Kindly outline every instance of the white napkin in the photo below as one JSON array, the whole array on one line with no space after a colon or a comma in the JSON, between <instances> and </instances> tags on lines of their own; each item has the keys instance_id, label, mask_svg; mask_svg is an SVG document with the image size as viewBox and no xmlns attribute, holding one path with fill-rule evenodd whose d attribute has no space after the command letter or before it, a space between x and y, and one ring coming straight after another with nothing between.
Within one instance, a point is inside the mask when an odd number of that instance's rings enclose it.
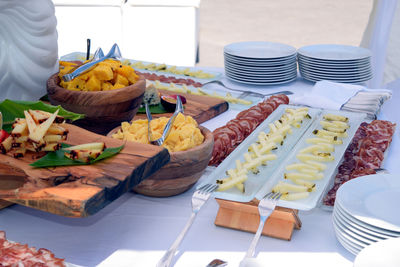
<instances>
[{"instance_id":1,"label":"white napkin","mask_svg":"<svg viewBox=\"0 0 400 267\"><path fill-rule=\"evenodd\" d=\"M327 81L320 81L315 84L313 88L310 92L303 95L298 96L294 96L290 99L292 104L304 105L312 107L329 109L336 110L340 110L343 105L347 102L360 91L367 89L360 85L346 84Z\"/></svg>"}]
</instances>

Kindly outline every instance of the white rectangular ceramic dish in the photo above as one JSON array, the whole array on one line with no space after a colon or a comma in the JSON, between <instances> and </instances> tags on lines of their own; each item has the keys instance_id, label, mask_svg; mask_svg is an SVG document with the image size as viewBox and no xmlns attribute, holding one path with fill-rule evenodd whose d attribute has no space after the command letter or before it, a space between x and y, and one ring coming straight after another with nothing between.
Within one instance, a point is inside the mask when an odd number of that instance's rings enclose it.
<instances>
[{"instance_id":1,"label":"white rectangular ceramic dish","mask_svg":"<svg viewBox=\"0 0 400 267\"><path fill-rule=\"evenodd\" d=\"M243 193L236 188L232 188L225 191L216 192L214 197L229 200L243 202L247 202L252 200L267 181L269 181L275 170L284 159L288 156L295 145L309 127L319 115L322 111L319 109L315 109L309 108L308 114L312 117L309 119L304 119L300 128L293 127L293 131L292 134L288 134L282 146L279 146L273 153L277 155L277 160L268 161L267 166L259 166L259 174L248 173L248 179L245 183L245 192ZM263 131L268 134L269 130L269 123L273 122L281 118L284 113L286 108L291 108L295 109L299 108L298 106L284 105L280 105L274 112L251 133L205 180L199 187L206 183L210 183L214 184L218 180L226 177L225 171L235 168L235 162L237 159L242 160L244 156L244 153L248 152L248 147L257 140L259 133Z\"/></svg>"},{"instance_id":2,"label":"white rectangular ceramic dish","mask_svg":"<svg viewBox=\"0 0 400 267\"><path fill-rule=\"evenodd\" d=\"M361 122L365 120L367 114L341 111L323 110L308 129L296 145L283 161L281 161L279 166L258 192L255 196L258 200L262 198L271 191L274 185L280 181L284 181L284 174L286 172L286 166L293 163L300 162L296 157L299 151L309 145L305 139L315 137L313 131L317 129L322 129L320 122L326 113L341 115L349 118L349 122L350 128L346 131L348 135L346 138L343 138L343 144L339 145L335 145L335 151L331 153L334 157L334 161L329 162L325 162L327 167L323 172L324 178L320 180L314 180L316 187L315 191L311 192L308 198L291 201L279 200L278 204L279 206L301 210L310 210L316 207L330 182L332 176L336 173L336 169L340 163L346 149L353 137Z\"/></svg>"}]
</instances>

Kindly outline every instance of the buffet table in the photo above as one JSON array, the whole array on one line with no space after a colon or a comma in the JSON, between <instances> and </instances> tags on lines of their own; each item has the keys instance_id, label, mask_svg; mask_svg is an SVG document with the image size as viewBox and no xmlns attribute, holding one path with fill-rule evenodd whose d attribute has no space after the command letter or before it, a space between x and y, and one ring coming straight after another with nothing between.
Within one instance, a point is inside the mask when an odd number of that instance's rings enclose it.
<instances>
[{"instance_id":1,"label":"buffet table","mask_svg":"<svg viewBox=\"0 0 400 267\"><path fill-rule=\"evenodd\" d=\"M187 221L191 212L191 198L194 188L180 195L166 198L153 198L131 193L126 193L94 215L86 218L66 218L18 205L14 205L0 211L0 230L6 231L8 238L31 246L48 248L58 257L65 258L67 262L81 266L154 266L173 242ZM336 239L331 220L331 212L318 208L308 212L300 212L300 218L303 224L301 229L294 232L291 242L267 237L261 237L257 249L258 253L257 262L262 266L273 265L286 266L352 266L354 256L342 247ZM213 222L219 208L214 198L209 200L199 213L196 220L179 249L179 253L175 258L175 266L195 266L204 267L212 260L217 258L227 261L230 266L238 266L253 238L253 234L215 226ZM309 90L314 84L299 78L294 82L285 85L259 88L256 91L267 93L284 90L291 90L297 95ZM400 119L396 106L400 101L400 92L393 90L392 99L386 102L378 118L389 120L399 125ZM400 152L399 135L396 131L384 165L391 173L400 173L398 159ZM213 130L236 115L238 111L230 110L201 125ZM206 88L219 88L216 84Z\"/></svg>"}]
</instances>

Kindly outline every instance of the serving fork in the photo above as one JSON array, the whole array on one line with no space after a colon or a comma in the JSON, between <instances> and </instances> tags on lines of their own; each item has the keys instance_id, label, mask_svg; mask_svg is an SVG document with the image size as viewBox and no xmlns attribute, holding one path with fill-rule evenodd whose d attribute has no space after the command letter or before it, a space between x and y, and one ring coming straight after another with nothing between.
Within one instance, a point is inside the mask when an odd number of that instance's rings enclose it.
<instances>
[{"instance_id":1,"label":"serving fork","mask_svg":"<svg viewBox=\"0 0 400 267\"><path fill-rule=\"evenodd\" d=\"M193 223L195 218L197 214L200 209L209 198L214 191L218 188L218 185L212 184L206 184L195 191L192 197L192 213L188 221L183 229L174 242L157 264L157 267L169 267L176 252L180 244L183 240L186 234Z\"/></svg>"},{"instance_id":2,"label":"serving fork","mask_svg":"<svg viewBox=\"0 0 400 267\"><path fill-rule=\"evenodd\" d=\"M222 81L218 80L211 80L213 81L209 81L202 84L202 86L204 86L208 84L215 83L220 85L227 89L232 91L241 92L242 94L238 97L241 98L242 98L248 95L252 95L258 97L263 98L267 96L279 94L281 94L290 95L294 93L291 91L282 91L265 94L263 94L251 91L237 89L231 88L225 85Z\"/></svg>"},{"instance_id":3,"label":"serving fork","mask_svg":"<svg viewBox=\"0 0 400 267\"><path fill-rule=\"evenodd\" d=\"M274 210L278 201L282 194L280 193L275 193L269 192L259 203L258 208L260 216L260 221L259 226L255 235L245 256L242 262L244 262L246 259L254 257L256 247L261 234L264 227L265 222Z\"/></svg>"}]
</instances>

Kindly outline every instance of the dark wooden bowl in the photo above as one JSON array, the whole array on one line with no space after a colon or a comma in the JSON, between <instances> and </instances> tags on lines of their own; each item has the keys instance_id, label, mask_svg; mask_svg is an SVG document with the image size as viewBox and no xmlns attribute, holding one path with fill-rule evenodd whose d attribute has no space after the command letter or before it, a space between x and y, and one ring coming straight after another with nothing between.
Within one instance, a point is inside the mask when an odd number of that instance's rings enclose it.
<instances>
[{"instance_id":1,"label":"dark wooden bowl","mask_svg":"<svg viewBox=\"0 0 400 267\"><path fill-rule=\"evenodd\" d=\"M50 103L54 105L60 105L67 110L77 113L86 114L85 118L74 122L74 124L91 131L101 134L106 134L124 121L130 121L135 115L141 104L145 89L145 80L142 76L135 84L119 89L104 91L89 92L85 91L74 91L63 88L59 85L60 79L57 72L49 78L47 82L47 90Z\"/></svg>"},{"instance_id":2,"label":"dark wooden bowl","mask_svg":"<svg viewBox=\"0 0 400 267\"><path fill-rule=\"evenodd\" d=\"M212 132L205 127L199 126L200 129L205 138L202 144L186 151L172 152L170 154L170 162L165 165L155 173L133 188L133 191L147 196L162 197L174 196L184 192L190 188L196 183L203 173L212 155L214 141ZM111 131L107 136L110 136L118 131L119 127Z\"/></svg>"}]
</instances>

